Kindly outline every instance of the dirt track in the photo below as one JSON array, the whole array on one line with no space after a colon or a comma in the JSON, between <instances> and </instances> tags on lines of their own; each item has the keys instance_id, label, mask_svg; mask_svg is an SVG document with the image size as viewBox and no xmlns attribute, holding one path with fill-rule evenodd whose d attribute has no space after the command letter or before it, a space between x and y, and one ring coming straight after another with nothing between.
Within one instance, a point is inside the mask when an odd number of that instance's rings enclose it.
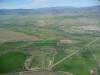
<instances>
[{"instance_id":1,"label":"dirt track","mask_svg":"<svg viewBox=\"0 0 100 75\"><path fill-rule=\"evenodd\" d=\"M21 75L73 75L73 74L66 72L56 72L44 71L29 71L31 72L26 72L22 73L22 72L18 74Z\"/></svg>"}]
</instances>

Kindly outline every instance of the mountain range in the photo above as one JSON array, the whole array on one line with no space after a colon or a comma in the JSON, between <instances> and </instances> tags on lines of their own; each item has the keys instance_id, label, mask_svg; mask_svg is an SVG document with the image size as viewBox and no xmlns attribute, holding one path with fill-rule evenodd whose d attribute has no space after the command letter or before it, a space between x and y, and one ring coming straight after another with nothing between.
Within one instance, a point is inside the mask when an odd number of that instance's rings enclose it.
<instances>
[{"instance_id":1,"label":"mountain range","mask_svg":"<svg viewBox=\"0 0 100 75\"><path fill-rule=\"evenodd\" d=\"M100 13L100 6L92 6L90 7L82 7L78 8L74 7L50 7L46 8L32 9L0 9L0 15L4 15L13 14L26 15L32 14L36 14L39 13L37 14L44 13Z\"/></svg>"}]
</instances>

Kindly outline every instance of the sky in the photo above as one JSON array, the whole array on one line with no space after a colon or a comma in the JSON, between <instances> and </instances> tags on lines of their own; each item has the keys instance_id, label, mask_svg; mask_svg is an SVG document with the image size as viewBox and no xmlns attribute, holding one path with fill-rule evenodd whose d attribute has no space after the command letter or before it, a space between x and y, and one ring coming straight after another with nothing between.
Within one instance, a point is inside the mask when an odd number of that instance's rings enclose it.
<instances>
[{"instance_id":1,"label":"sky","mask_svg":"<svg viewBox=\"0 0 100 75\"><path fill-rule=\"evenodd\" d=\"M80 7L86 7L91 6L95 6L100 4L99 1L100 0L0 0L0 9L34 9L41 8L50 7L65 6Z\"/></svg>"}]
</instances>

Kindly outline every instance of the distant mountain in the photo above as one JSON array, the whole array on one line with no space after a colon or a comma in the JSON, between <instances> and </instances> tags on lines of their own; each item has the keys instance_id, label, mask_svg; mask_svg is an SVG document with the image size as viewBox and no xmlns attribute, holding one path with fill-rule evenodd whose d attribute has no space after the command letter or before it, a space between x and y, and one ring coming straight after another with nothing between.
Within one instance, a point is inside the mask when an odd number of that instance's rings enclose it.
<instances>
[{"instance_id":1,"label":"distant mountain","mask_svg":"<svg viewBox=\"0 0 100 75\"><path fill-rule=\"evenodd\" d=\"M43 13L100 13L100 6L93 6L91 7L84 7L80 8L70 7L52 7L46 8L32 9L0 9L0 15L14 14L26 15L31 14L40 13L38 14Z\"/></svg>"}]
</instances>

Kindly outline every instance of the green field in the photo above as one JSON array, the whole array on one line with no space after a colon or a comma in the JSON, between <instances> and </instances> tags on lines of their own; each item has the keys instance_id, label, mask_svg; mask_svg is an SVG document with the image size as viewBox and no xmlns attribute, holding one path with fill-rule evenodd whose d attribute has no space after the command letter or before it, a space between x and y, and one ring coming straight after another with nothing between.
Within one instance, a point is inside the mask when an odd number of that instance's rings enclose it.
<instances>
[{"instance_id":1,"label":"green field","mask_svg":"<svg viewBox=\"0 0 100 75\"><path fill-rule=\"evenodd\" d=\"M14 72L21 71L23 69L23 65L25 64L23 64L26 58L26 55L22 53L18 52L10 52L5 54L1 56L0 57L0 73L5 73Z\"/></svg>"}]
</instances>

